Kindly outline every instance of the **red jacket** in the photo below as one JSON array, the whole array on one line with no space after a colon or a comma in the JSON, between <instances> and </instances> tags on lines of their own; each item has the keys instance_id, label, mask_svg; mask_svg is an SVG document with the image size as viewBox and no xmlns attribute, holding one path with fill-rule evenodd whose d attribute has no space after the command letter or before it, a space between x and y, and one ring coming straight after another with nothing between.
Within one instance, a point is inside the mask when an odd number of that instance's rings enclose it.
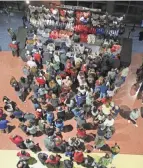
<instances>
[{"instance_id":1,"label":"red jacket","mask_svg":"<svg viewBox=\"0 0 143 168\"><path fill-rule=\"evenodd\" d=\"M86 135L86 131L85 130L77 129L77 136L80 137L85 137Z\"/></svg>"},{"instance_id":2,"label":"red jacket","mask_svg":"<svg viewBox=\"0 0 143 168\"><path fill-rule=\"evenodd\" d=\"M36 79L39 84L39 85L43 85L47 82L41 77L37 77Z\"/></svg>"},{"instance_id":3,"label":"red jacket","mask_svg":"<svg viewBox=\"0 0 143 168\"><path fill-rule=\"evenodd\" d=\"M24 156L20 151L19 153L18 151L17 156L21 158L24 157L29 157L30 158L31 157L29 153L27 152L25 152Z\"/></svg>"},{"instance_id":4,"label":"red jacket","mask_svg":"<svg viewBox=\"0 0 143 168\"><path fill-rule=\"evenodd\" d=\"M35 60L36 61L40 62L41 58L41 55L38 53L34 53L33 56Z\"/></svg>"},{"instance_id":5,"label":"red jacket","mask_svg":"<svg viewBox=\"0 0 143 168\"><path fill-rule=\"evenodd\" d=\"M49 163L55 165L59 163L57 162L59 162L61 158L58 156L57 156L53 159L55 160L51 160L49 157L45 162L45 163Z\"/></svg>"},{"instance_id":6,"label":"red jacket","mask_svg":"<svg viewBox=\"0 0 143 168\"><path fill-rule=\"evenodd\" d=\"M14 49L18 49L18 45L16 44L11 43L10 42L9 47Z\"/></svg>"},{"instance_id":7,"label":"red jacket","mask_svg":"<svg viewBox=\"0 0 143 168\"><path fill-rule=\"evenodd\" d=\"M10 140L15 144L18 145L22 143L24 141L22 137L17 135L18 136L13 137L15 138L11 137L10 136Z\"/></svg>"},{"instance_id":8,"label":"red jacket","mask_svg":"<svg viewBox=\"0 0 143 168\"><path fill-rule=\"evenodd\" d=\"M38 111L35 111L36 117L38 119L40 119L42 117L43 113Z\"/></svg>"},{"instance_id":9,"label":"red jacket","mask_svg":"<svg viewBox=\"0 0 143 168\"><path fill-rule=\"evenodd\" d=\"M78 163L82 163L84 160L83 152L75 152L74 155L74 161Z\"/></svg>"}]
</instances>

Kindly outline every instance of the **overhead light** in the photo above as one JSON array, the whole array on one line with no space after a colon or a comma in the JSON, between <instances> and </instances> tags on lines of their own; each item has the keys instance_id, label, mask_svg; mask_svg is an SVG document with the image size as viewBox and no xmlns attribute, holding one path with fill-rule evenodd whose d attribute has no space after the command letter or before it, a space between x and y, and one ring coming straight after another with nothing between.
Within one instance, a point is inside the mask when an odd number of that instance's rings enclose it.
<instances>
[{"instance_id":1,"label":"overhead light","mask_svg":"<svg viewBox=\"0 0 143 168\"><path fill-rule=\"evenodd\" d=\"M28 0L26 0L26 4L29 4L31 2Z\"/></svg>"}]
</instances>

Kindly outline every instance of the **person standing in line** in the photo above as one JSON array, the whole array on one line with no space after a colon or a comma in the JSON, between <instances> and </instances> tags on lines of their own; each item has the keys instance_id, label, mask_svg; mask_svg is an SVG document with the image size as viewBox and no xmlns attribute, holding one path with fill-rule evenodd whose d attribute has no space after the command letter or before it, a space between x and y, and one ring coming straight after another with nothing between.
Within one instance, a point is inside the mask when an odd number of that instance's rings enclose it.
<instances>
[{"instance_id":1,"label":"person standing in line","mask_svg":"<svg viewBox=\"0 0 143 168\"><path fill-rule=\"evenodd\" d=\"M7 29L8 33L11 38L12 41L15 41L16 39L16 35L12 28L8 28L10 29Z\"/></svg>"},{"instance_id":2,"label":"person standing in line","mask_svg":"<svg viewBox=\"0 0 143 168\"><path fill-rule=\"evenodd\" d=\"M36 63L38 68L42 69L42 57L40 53L38 52L40 51L36 51L33 55L33 57L35 61L35 63Z\"/></svg>"},{"instance_id":3,"label":"person standing in line","mask_svg":"<svg viewBox=\"0 0 143 168\"><path fill-rule=\"evenodd\" d=\"M1 119L3 120L0 120L0 133L9 133L9 124L8 126L9 121L5 119Z\"/></svg>"},{"instance_id":4,"label":"person standing in line","mask_svg":"<svg viewBox=\"0 0 143 168\"><path fill-rule=\"evenodd\" d=\"M17 56L18 58L19 54L19 49L18 45L16 41L12 41L9 45L9 47L10 47L12 51L12 55L15 56Z\"/></svg>"},{"instance_id":5,"label":"person standing in line","mask_svg":"<svg viewBox=\"0 0 143 168\"><path fill-rule=\"evenodd\" d=\"M113 159L116 155L120 153L120 148L118 144L116 142L115 145L111 147L111 151L112 155L111 158Z\"/></svg>"},{"instance_id":6,"label":"person standing in line","mask_svg":"<svg viewBox=\"0 0 143 168\"><path fill-rule=\"evenodd\" d=\"M140 115L140 110L138 109L133 109L130 114L129 116L128 123L132 122L137 128L138 126L136 122Z\"/></svg>"}]
</instances>

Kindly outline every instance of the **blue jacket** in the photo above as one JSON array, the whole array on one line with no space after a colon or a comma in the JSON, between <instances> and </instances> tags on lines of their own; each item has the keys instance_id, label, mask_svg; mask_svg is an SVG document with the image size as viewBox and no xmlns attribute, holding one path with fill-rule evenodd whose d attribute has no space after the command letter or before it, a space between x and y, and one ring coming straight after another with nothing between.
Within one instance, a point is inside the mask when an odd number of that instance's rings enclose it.
<instances>
[{"instance_id":1,"label":"blue jacket","mask_svg":"<svg viewBox=\"0 0 143 168\"><path fill-rule=\"evenodd\" d=\"M65 152L65 156L73 157L71 156L73 156L73 152L69 151L70 152Z\"/></svg>"},{"instance_id":2,"label":"blue jacket","mask_svg":"<svg viewBox=\"0 0 143 168\"><path fill-rule=\"evenodd\" d=\"M47 113L47 121L51 123L52 121L53 123L54 118L54 114L52 113Z\"/></svg>"},{"instance_id":3,"label":"blue jacket","mask_svg":"<svg viewBox=\"0 0 143 168\"><path fill-rule=\"evenodd\" d=\"M77 105L79 106L83 103L84 103L86 99L86 95L83 96L81 95L82 96L76 95L76 97L75 97Z\"/></svg>"},{"instance_id":4,"label":"blue jacket","mask_svg":"<svg viewBox=\"0 0 143 168\"><path fill-rule=\"evenodd\" d=\"M55 126L58 128L63 128L64 127L64 123L62 122L57 122L59 123L55 122Z\"/></svg>"},{"instance_id":5,"label":"blue jacket","mask_svg":"<svg viewBox=\"0 0 143 168\"><path fill-rule=\"evenodd\" d=\"M101 93L107 93L108 87L105 85L101 85L100 90Z\"/></svg>"},{"instance_id":6,"label":"blue jacket","mask_svg":"<svg viewBox=\"0 0 143 168\"><path fill-rule=\"evenodd\" d=\"M105 33L105 32L104 28L96 28L96 34L101 34L101 35Z\"/></svg>"},{"instance_id":7,"label":"blue jacket","mask_svg":"<svg viewBox=\"0 0 143 168\"><path fill-rule=\"evenodd\" d=\"M0 123L0 129L2 130L7 128L8 127L7 122L8 124L8 120L1 120Z\"/></svg>"},{"instance_id":8,"label":"blue jacket","mask_svg":"<svg viewBox=\"0 0 143 168\"><path fill-rule=\"evenodd\" d=\"M21 118L22 117L24 113L22 112L23 111L17 110L13 112L13 115L17 118Z\"/></svg>"},{"instance_id":9,"label":"blue jacket","mask_svg":"<svg viewBox=\"0 0 143 168\"><path fill-rule=\"evenodd\" d=\"M76 110L77 109L73 109L70 111L72 111L75 117L79 117L81 114L81 112Z\"/></svg>"}]
</instances>

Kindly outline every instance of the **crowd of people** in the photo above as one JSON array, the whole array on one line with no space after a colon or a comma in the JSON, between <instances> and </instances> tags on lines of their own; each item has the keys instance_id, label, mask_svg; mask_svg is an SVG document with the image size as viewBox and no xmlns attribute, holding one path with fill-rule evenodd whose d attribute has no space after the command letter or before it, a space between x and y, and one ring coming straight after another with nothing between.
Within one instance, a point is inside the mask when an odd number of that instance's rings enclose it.
<instances>
[{"instance_id":1,"label":"crowd of people","mask_svg":"<svg viewBox=\"0 0 143 168\"><path fill-rule=\"evenodd\" d=\"M3 97L4 109L0 109L0 131L9 133L9 121L4 118L4 112L12 119L14 118L19 120L19 128L27 135L35 137L44 134L48 136L43 140L47 150L51 152L64 153L69 159L64 160L64 168L72 168L74 162L83 165L84 167L99 168L106 168L111 163L114 156L120 152L120 148L117 143L102 157L97 161L93 158L89 156L84 156L84 152L91 152L86 146L88 134L87 131L88 120L89 120L93 130L97 129L96 135L93 135L95 144L92 149L103 150L108 145L108 141L115 132L114 123L117 116L120 111L120 107L113 102L112 98L124 82L128 74L129 68L127 67L115 67L114 63L116 60L120 60L120 54L112 55L107 52L106 47L98 52L100 53L93 54L92 48L89 48L82 44L78 44L74 45L73 41L69 37L64 45L56 47L54 42L49 40L47 45L48 55L48 60L46 61L46 65L43 65L43 44L36 34L36 31L30 31L28 34L32 43L27 42L26 48L27 50L26 55L28 60L23 68L23 76L19 79L11 77L10 83L20 100L25 104L27 99L31 100L35 111L31 113L24 112L19 108L17 104L5 96ZM14 135L9 138L18 148L23 149L17 155L20 159L17 165L18 168L28 168L28 162L31 157L29 153L25 150L28 149L38 154L38 157L42 164L46 165L50 165L54 167L60 167L61 156L52 154L48 155L41 152L40 144L37 144L29 138L25 139L19 135ZM71 119L71 126L73 118L76 122L76 127L77 131L75 135L66 140L62 134L65 130L65 121ZM18 55L16 45L14 50L12 50L13 56ZM16 44L14 36L12 39L12 46ZM133 120L130 115L130 120L133 121Z\"/></svg>"}]
</instances>

